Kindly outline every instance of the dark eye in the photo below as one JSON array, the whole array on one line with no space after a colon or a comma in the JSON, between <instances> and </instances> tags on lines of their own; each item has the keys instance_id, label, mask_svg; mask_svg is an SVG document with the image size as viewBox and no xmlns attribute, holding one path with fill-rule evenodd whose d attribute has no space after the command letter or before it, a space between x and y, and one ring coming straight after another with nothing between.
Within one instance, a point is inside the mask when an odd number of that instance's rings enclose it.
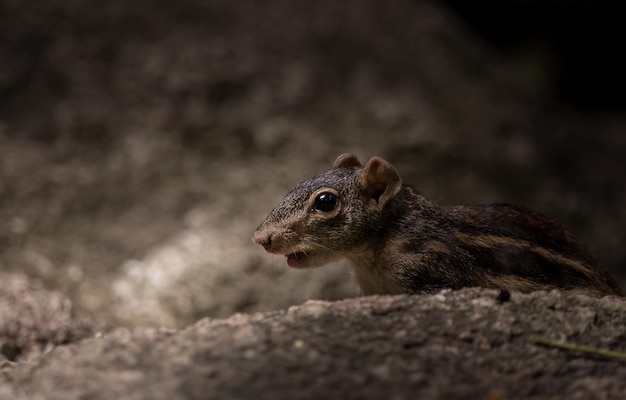
<instances>
[{"instance_id":1,"label":"dark eye","mask_svg":"<svg viewBox=\"0 0 626 400\"><path fill-rule=\"evenodd\" d=\"M327 212L332 211L336 207L338 203L338 199L333 193L327 192L323 192L318 195L315 200L313 207L314 210L318 211Z\"/></svg>"}]
</instances>

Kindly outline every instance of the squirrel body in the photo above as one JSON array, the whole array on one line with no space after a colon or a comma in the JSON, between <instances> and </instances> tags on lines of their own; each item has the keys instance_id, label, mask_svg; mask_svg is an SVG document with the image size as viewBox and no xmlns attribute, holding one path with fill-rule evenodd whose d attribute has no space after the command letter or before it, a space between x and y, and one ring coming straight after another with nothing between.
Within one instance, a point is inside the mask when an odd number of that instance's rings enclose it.
<instances>
[{"instance_id":1,"label":"squirrel body","mask_svg":"<svg viewBox=\"0 0 626 400\"><path fill-rule=\"evenodd\" d=\"M446 288L456 289L477 286L524 292L552 289L585 292L594 296L623 295L618 284L597 262L591 254L559 222L521 207L505 204L477 205L440 205L430 201L411 187L403 184L396 169L382 158L373 157L363 166L353 154L342 154L336 160L333 169L296 185L270 213L254 234L254 241L271 253L285 255L289 266L296 268L318 267L341 259L349 260L363 295L431 293Z\"/></svg>"}]
</instances>

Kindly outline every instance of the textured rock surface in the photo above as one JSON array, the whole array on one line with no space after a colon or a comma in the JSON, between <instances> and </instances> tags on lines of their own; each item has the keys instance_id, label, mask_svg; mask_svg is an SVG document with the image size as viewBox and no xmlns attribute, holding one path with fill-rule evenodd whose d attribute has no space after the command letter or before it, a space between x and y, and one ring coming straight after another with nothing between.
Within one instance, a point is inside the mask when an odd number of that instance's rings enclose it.
<instances>
[{"instance_id":1,"label":"textured rock surface","mask_svg":"<svg viewBox=\"0 0 626 400\"><path fill-rule=\"evenodd\" d=\"M0 362L28 361L44 352L49 351L59 344L70 343L92 335L95 329L94 324L84 317L80 318L75 315L71 301L59 292L46 290L39 285L33 283L25 276L20 274L0 273Z\"/></svg>"},{"instance_id":2,"label":"textured rock surface","mask_svg":"<svg viewBox=\"0 0 626 400\"><path fill-rule=\"evenodd\" d=\"M626 363L562 350L537 346L530 341L535 336L613 350L626 351L626 302L620 298L597 299L580 296L566 296L556 292L539 292L528 295L512 294L509 300L490 290L467 289L430 296L365 297L335 302L311 301L284 311L248 315L240 314L221 320L204 319L183 330L122 329L72 345L62 346L34 361L5 369L0 380L0 399L58 399L79 398L100 399L123 398L127 399L218 398L295 399L333 398L356 399L468 399L554 398L573 399L618 399L626 395Z\"/></svg>"}]
</instances>

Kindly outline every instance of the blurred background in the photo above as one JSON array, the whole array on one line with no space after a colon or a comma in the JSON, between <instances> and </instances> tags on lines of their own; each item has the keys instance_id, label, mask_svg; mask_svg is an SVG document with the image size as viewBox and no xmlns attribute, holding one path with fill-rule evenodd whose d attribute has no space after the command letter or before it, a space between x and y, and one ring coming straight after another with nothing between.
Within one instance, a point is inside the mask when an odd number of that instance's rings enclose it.
<instances>
[{"instance_id":1,"label":"blurred background","mask_svg":"<svg viewBox=\"0 0 626 400\"><path fill-rule=\"evenodd\" d=\"M347 267L338 265L309 271L289 270L283 257L267 254L250 240L255 228L293 184L329 168L337 155L350 150L364 160L376 154L395 164L404 181L440 203L512 202L551 215L569 227L626 288L625 239L626 107L623 50L624 26L606 3L593 1L394 1L305 1L113 0L100 4L89 1L0 0L0 270L2 274L23 274L47 288L65 293L79 311L104 324L183 326L199 318L284 308L311 299L338 299L358 295Z\"/></svg>"}]
</instances>

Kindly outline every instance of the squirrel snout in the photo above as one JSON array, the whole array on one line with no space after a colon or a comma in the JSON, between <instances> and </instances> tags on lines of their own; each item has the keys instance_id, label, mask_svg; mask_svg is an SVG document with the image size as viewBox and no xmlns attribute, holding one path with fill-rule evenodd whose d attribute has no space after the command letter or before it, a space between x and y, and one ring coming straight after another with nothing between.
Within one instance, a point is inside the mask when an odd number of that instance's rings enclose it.
<instances>
[{"instance_id":1,"label":"squirrel snout","mask_svg":"<svg viewBox=\"0 0 626 400\"><path fill-rule=\"evenodd\" d=\"M271 247L272 243L272 234L270 231L262 230L258 230L254 232L253 238L254 242L260 245L269 251Z\"/></svg>"}]
</instances>

